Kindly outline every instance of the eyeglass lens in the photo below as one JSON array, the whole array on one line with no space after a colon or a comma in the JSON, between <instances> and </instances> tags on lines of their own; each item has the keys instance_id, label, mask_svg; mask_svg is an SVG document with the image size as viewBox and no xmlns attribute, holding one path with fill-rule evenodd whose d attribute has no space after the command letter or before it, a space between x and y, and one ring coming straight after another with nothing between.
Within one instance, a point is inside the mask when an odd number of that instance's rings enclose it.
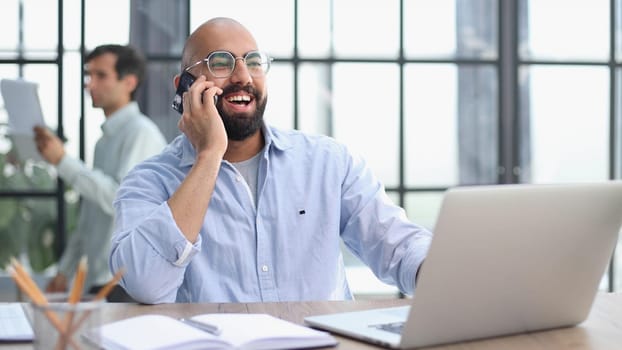
<instances>
[{"instance_id":1,"label":"eyeglass lens","mask_svg":"<svg viewBox=\"0 0 622 350\"><path fill-rule=\"evenodd\" d=\"M209 55L207 59L208 68L213 75L217 77L227 77L232 74L235 67L236 58L231 53L224 51L216 51ZM267 56L260 52L254 51L247 53L244 57L244 61L250 74L254 76L259 76L267 73L269 66L269 61Z\"/></svg>"}]
</instances>

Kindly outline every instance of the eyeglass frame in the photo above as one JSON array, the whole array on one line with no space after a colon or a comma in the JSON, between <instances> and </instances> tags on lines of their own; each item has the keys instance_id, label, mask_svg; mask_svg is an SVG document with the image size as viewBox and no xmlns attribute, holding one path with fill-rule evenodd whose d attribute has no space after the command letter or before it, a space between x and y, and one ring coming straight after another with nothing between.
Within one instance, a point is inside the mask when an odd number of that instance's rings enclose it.
<instances>
[{"instance_id":1,"label":"eyeglass frame","mask_svg":"<svg viewBox=\"0 0 622 350\"><path fill-rule=\"evenodd\" d=\"M246 60L249 54L257 53L263 55L267 58L267 62L261 64L266 64L267 68L263 71L262 75L253 75L249 69L249 74L254 77L262 76L266 75L270 71L271 63L274 59L264 52L259 50L253 50L246 53L242 56L236 56L232 53L228 51L222 50L217 50L210 53L204 58L192 64L184 69L184 72L189 72L189 70L201 64L201 63L205 63L210 73L216 78L223 79L228 78L234 73L238 60L241 60L248 69L248 66ZM227 76L217 76L212 70L209 65L209 61L212 56L218 53L225 53L230 55L234 60L233 67L230 72Z\"/></svg>"}]
</instances>

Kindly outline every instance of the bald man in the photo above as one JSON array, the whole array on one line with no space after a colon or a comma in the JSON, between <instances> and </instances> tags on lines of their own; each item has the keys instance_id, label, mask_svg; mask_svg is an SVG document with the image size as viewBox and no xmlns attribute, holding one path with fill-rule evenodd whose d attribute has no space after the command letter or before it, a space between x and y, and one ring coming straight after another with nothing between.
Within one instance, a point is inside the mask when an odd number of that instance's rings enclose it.
<instances>
[{"instance_id":1,"label":"bald man","mask_svg":"<svg viewBox=\"0 0 622 350\"><path fill-rule=\"evenodd\" d=\"M403 292L409 294L414 291L416 274L427 253L432 236L430 232L408 220L403 210L389 200L382 185L363 160L352 155L344 145L329 137L308 135L294 130L285 131L266 125L263 116L267 100L266 78L270 67L270 58L260 51L251 33L239 23L229 18L214 18L201 25L190 35L183 49L180 74L174 77L175 88L180 84L182 74L195 80L182 98L183 113L179 121L180 135L159 155L136 167L123 181L114 204L117 219L110 260L111 270L127 269L121 284L133 298L144 303L189 302L236 302L352 299L352 295L347 283L340 245L341 240L385 282L396 285Z\"/></svg>"}]
</instances>

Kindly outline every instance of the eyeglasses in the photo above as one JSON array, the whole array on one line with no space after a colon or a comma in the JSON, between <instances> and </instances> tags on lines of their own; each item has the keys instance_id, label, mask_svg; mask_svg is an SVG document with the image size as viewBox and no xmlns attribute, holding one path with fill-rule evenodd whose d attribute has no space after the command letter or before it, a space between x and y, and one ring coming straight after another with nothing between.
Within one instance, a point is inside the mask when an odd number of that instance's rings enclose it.
<instances>
[{"instance_id":1,"label":"eyeglasses","mask_svg":"<svg viewBox=\"0 0 622 350\"><path fill-rule=\"evenodd\" d=\"M246 66L251 76L256 77L264 76L269 70L272 59L266 54L259 51L251 51L247 53L242 57L236 57L231 53L227 51L214 51L207 56L206 58L194 63L184 70L187 71L196 66L205 63L211 74L216 78L227 78L233 74L237 60L242 60Z\"/></svg>"}]
</instances>

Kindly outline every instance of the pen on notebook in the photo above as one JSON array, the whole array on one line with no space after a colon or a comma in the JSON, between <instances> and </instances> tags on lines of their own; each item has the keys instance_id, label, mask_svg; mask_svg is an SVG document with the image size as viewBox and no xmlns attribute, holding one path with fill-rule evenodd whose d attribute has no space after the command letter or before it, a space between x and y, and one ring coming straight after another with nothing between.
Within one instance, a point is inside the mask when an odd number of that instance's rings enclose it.
<instances>
[{"instance_id":1,"label":"pen on notebook","mask_svg":"<svg viewBox=\"0 0 622 350\"><path fill-rule=\"evenodd\" d=\"M205 331L214 335L220 335L221 333L221 329L216 325L206 323L201 321L201 322L190 319L181 318L180 321L189 325L195 328Z\"/></svg>"}]
</instances>

